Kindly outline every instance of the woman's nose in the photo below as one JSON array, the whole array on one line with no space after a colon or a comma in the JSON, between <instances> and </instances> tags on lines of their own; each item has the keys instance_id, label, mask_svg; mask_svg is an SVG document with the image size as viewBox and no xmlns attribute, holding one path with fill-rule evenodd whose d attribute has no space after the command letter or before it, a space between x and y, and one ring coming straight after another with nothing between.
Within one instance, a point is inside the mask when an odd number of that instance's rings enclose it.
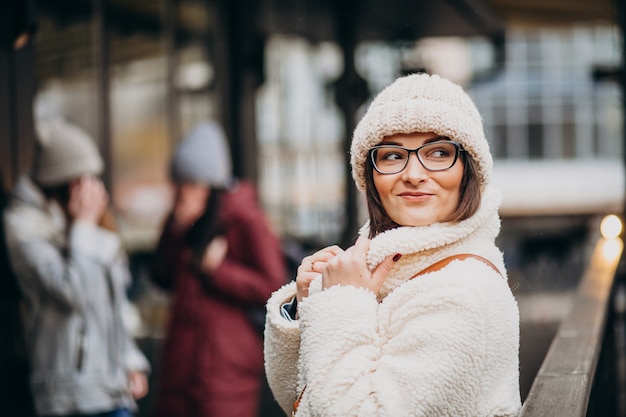
<instances>
[{"instance_id":1,"label":"woman's nose","mask_svg":"<svg viewBox=\"0 0 626 417\"><path fill-rule=\"evenodd\" d=\"M403 172L403 180L411 182L420 182L425 180L428 176L428 172L419 160L415 153L410 153L408 162Z\"/></svg>"}]
</instances>

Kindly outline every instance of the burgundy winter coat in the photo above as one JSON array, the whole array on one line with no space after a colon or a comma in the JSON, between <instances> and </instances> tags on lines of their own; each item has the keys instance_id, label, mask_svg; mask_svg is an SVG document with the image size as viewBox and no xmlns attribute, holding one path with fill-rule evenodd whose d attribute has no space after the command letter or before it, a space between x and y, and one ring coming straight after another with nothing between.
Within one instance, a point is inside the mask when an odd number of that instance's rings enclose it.
<instances>
[{"instance_id":1,"label":"burgundy winter coat","mask_svg":"<svg viewBox=\"0 0 626 417\"><path fill-rule=\"evenodd\" d=\"M228 251L225 259L211 276L197 273L190 265L190 249L184 245L184 231L176 230L171 221L167 222L157 251L156 270L153 277L156 283L174 293L169 328L162 355L155 414L159 417L256 417L263 367L263 353L262 338L252 325L246 310L252 305L264 306L271 293L285 283L286 275L279 241L270 229L267 221L256 201L254 188L242 181L234 190L224 193L220 205L220 220L224 235L228 243Z\"/></svg>"}]
</instances>

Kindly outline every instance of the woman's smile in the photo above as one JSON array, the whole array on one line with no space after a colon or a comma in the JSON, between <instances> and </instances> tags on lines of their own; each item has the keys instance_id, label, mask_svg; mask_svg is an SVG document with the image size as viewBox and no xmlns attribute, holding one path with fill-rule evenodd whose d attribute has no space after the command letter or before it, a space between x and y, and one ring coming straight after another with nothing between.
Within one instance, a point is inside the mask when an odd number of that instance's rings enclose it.
<instances>
[{"instance_id":1,"label":"woman's smile","mask_svg":"<svg viewBox=\"0 0 626 417\"><path fill-rule=\"evenodd\" d=\"M398 195L402 198L406 200L408 202L425 202L429 200L435 194L423 192L407 191L399 194Z\"/></svg>"}]
</instances>

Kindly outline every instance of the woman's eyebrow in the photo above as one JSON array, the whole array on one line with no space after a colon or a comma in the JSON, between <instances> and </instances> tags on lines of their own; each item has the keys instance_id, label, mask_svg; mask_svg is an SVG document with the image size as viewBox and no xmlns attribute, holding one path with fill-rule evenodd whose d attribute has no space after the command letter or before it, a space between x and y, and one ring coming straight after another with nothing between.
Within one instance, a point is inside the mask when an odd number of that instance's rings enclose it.
<instances>
[{"instance_id":1,"label":"woman's eyebrow","mask_svg":"<svg viewBox=\"0 0 626 417\"><path fill-rule=\"evenodd\" d=\"M445 136L437 136L424 140L423 144L425 144L440 141L448 141L452 140L449 137ZM387 145L406 146L401 143L396 141L383 139L383 141L378 145Z\"/></svg>"},{"instance_id":2,"label":"woman's eyebrow","mask_svg":"<svg viewBox=\"0 0 626 417\"><path fill-rule=\"evenodd\" d=\"M395 141L392 141L384 140L380 142L379 145L388 145L405 146L400 143Z\"/></svg>"},{"instance_id":3,"label":"woman's eyebrow","mask_svg":"<svg viewBox=\"0 0 626 417\"><path fill-rule=\"evenodd\" d=\"M424 143L428 143L440 141L448 141L452 140L448 137L446 136L438 136L431 138L424 141Z\"/></svg>"}]
</instances>

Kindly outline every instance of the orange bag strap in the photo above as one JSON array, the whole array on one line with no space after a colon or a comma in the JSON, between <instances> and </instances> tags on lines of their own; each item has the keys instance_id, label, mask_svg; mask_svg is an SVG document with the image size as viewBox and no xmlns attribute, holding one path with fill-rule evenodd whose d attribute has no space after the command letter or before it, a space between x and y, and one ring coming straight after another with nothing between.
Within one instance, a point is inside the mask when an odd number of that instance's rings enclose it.
<instances>
[{"instance_id":1,"label":"orange bag strap","mask_svg":"<svg viewBox=\"0 0 626 417\"><path fill-rule=\"evenodd\" d=\"M497 267L491 262L485 258L481 256L473 254L456 254L442 259L427 267L409 279L413 279L425 274L441 270L442 269L453 261L456 260L463 260L472 258L480 261L484 263L495 271L501 275L501 274ZM306 389L306 384L293 404L293 408L291 416L294 417L297 411L304 393Z\"/></svg>"},{"instance_id":2,"label":"orange bag strap","mask_svg":"<svg viewBox=\"0 0 626 417\"><path fill-rule=\"evenodd\" d=\"M445 258L439 261L438 261L419 272L410 279L413 279L427 273L438 271L442 269L453 261L456 260L463 260L472 258L480 261L484 263L490 267L499 274L501 274L497 267L491 262L485 258L481 256L473 254L457 254Z\"/></svg>"},{"instance_id":3,"label":"orange bag strap","mask_svg":"<svg viewBox=\"0 0 626 417\"><path fill-rule=\"evenodd\" d=\"M298 397L294 402L291 416L294 417L297 411L302 398L304 393L306 389L306 384L305 386L300 393Z\"/></svg>"}]
</instances>

